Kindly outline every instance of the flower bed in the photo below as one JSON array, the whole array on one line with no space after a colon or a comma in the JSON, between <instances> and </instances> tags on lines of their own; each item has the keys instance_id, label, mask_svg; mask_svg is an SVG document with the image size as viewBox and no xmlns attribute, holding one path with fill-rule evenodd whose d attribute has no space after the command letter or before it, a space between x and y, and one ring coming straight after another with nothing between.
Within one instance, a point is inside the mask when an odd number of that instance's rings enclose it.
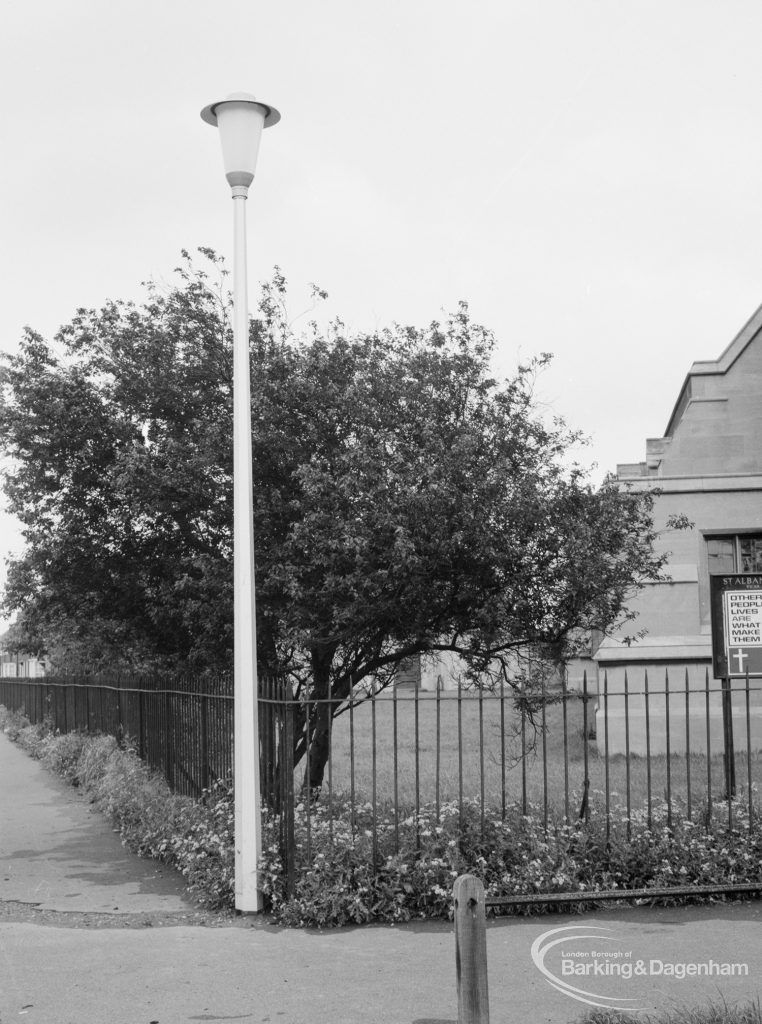
<instances>
[{"instance_id":1,"label":"flower bed","mask_svg":"<svg viewBox=\"0 0 762 1024\"><path fill-rule=\"evenodd\" d=\"M736 807L732 831L715 818L709 829L672 811L672 829L667 827L667 804L653 807L650 829L644 811L631 814L629 840L622 808L613 813L607 842L605 816L593 811L589 825L557 825L546 834L540 816L485 814L483 835L478 802L464 802L462 821L456 803L440 807L438 818L432 807L398 822L399 849L396 853L394 821L389 817L376 820L378 858L376 872L371 871L373 824L370 804L359 809L352 827L348 806L334 804L331 817L323 806L311 808L308 845L307 817L303 807L296 810L296 878L293 895L289 898L273 825L262 862L265 890L271 907L279 919L290 925L322 925L448 917L451 912L451 888L459 874L476 873L484 883L487 898L511 895L538 895L538 903L504 908L502 912L527 914L584 908L573 900L573 893L723 883L758 882L762 876L762 829L756 822L748 828L748 811ZM542 893L571 893L569 903L542 904ZM660 898L660 902L685 902L687 897Z\"/></svg>"}]
</instances>

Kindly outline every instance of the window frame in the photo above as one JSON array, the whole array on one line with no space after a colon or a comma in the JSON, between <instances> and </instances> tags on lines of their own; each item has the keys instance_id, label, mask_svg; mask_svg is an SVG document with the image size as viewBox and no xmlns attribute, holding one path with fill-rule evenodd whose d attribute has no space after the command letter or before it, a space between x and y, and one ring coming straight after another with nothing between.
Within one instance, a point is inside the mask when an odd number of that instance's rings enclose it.
<instances>
[{"instance_id":1,"label":"window frame","mask_svg":"<svg viewBox=\"0 0 762 1024\"><path fill-rule=\"evenodd\" d=\"M699 604L701 632L707 634L710 630L710 607L709 584L710 576L726 572L738 573L744 571L739 568L741 555L740 546L742 538L758 538L762 543L762 529L758 526L743 528L739 527L718 529L718 528L700 530L702 542L700 553L699 576L700 585ZM729 540L733 541L733 553L734 565L733 569L723 568L712 572L709 560L709 543L713 540Z\"/></svg>"}]
</instances>

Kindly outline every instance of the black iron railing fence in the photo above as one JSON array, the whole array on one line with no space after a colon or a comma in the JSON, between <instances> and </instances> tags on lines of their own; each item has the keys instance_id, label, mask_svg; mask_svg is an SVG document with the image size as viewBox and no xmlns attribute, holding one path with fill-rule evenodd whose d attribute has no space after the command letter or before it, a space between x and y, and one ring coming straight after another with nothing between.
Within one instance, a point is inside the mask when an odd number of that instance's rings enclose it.
<instances>
[{"instance_id":1,"label":"black iron railing fence","mask_svg":"<svg viewBox=\"0 0 762 1024\"><path fill-rule=\"evenodd\" d=\"M360 816L376 856L379 834L399 836L400 822L427 809L437 818L446 804L463 818L464 803L477 807L483 834L486 814L505 819L510 812L531 816L547 830L562 822L585 824L593 809L605 816L607 835L614 818L629 831L633 815L678 814L700 823L722 814L731 828L736 817L750 827L759 811L757 800L762 771L762 679L713 680L706 671L673 678L664 670L605 674L595 691L585 675L579 688L540 686L531 693L506 685L500 690L374 691L357 687L352 698L296 699L285 680L267 676L260 680L260 766L264 799L281 817L285 846L292 858L295 814L306 827L308 853L313 814L332 832L335 823L348 820L353 831ZM230 779L233 766L233 697L230 677L112 678L83 676L0 680L0 704L24 711L33 723L47 717L55 729L103 732L129 739L145 762L163 772L175 792L196 796L218 779ZM332 713L320 788L315 785L316 729L327 704Z\"/></svg>"},{"instance_id":2,"label":"black iron railing fence","mask_svg":"<svg viewBox=\"0 0 762 1024\"><path fill-rule=\"evenodd\" d=\"M129 741L147 764L163 773L173 790L184 795L198 796L216 780L230 778L232 770L233 736L233 707L232 682L227 678L91 676L56 676L28 679L0 678L0 703L11 709L22 710L33 724L48 720L53 728L62 732L78 730L112 735Z\"/></svg>"}]
</instances>

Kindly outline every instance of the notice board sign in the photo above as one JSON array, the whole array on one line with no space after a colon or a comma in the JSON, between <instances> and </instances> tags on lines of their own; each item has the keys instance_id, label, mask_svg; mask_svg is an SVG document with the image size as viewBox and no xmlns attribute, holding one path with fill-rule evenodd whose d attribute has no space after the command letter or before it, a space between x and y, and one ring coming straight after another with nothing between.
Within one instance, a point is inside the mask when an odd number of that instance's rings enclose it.
<instances>
[{"instance_id":1,"label":"notice board sign","mask_svg":"<svg viewBox=\"0 0 762 1024\"><path fill-rule=\"evenodd\" d=\"M762 676L762 574L719 574L710 576L713 663L715 678Z\"/></svg>"}]
</instances>

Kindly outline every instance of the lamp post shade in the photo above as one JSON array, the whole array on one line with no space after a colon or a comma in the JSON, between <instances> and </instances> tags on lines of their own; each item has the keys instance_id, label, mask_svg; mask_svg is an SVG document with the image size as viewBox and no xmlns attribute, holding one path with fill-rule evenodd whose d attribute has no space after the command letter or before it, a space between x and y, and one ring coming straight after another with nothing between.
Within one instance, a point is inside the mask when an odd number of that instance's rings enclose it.
<instances>
[{"instance_id":1,"label":"lamp post shade","mask_svg":"<svg viewBox=\"0 0 762 1024\"><path fill-rule=\"evenodd\" d=\"M241 186L247 189L254 177L262 129L275 124L280 120L280 114L275 108L259 101L251 94L239 92L232 94L222 101L209 105L202 110L201 116L204 121L219 128L226 177L231 187Z\"/></svg>"}]
</instances>

